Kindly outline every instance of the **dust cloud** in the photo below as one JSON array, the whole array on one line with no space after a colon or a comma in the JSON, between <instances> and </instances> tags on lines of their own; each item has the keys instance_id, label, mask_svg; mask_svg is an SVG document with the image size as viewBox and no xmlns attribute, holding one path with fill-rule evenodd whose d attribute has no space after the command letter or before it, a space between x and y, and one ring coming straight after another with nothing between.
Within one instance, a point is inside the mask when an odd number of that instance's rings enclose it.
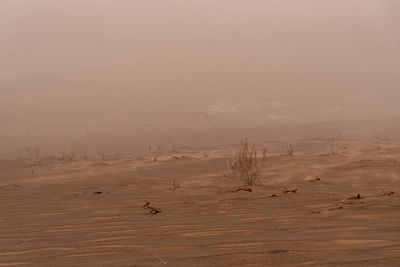
<instances>
[{"instance_id":1,"label":"dust cloud","mask_svg":"<svg viewBox=\"0 0 400 267\"><path fill-rule=\"evenodd\" d=\"M0 266L303 266L400 266L400 0L0 0Z\"/></svg>"},{"instance_id":2,"label":"dust cloud","mask_svg":"<svg viewBox=\"0 0 400 267\"><path fill-rule=\"evenodd\" d=\"M7 135L21 128L23 133L38 129L81 128L85 129L130 127L136 129L197 129L221 127L261 127L279 124L290 124L389 117L399 116L400 52L400 3L394 0L378 1L371 0L333 1L308 0L304 1L241 1L237 0L203 1L183 1L179 0L159 1L98 1L2 0L0 4L0 128Z\"/></svg>"},{"instance_id":3,"label":"dust cloud","mask_svg":"<svg viewBox=\"0 0 400 267\"><path fill-rule=\"evenodd\" d=\"M398 115L400 54L398 48L400 44L400 4L396 1L180 1L51 1L3 0L0 4L0 56L1 122L2 126L41 125L99 126L108 125L172 125L203 126L213 123L221 125L253 125L283 122L297 122L368 118Z\"/></svg>"}]
</instances>

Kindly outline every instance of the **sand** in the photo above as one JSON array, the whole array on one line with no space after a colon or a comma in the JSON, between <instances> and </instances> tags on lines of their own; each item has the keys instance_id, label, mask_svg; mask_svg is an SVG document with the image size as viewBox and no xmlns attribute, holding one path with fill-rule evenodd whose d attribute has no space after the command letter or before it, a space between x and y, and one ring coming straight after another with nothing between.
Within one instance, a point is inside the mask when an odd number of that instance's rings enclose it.
<instances>
[{"instance_id":1,"label":"sand","mask_svg":"<svg viewBox=\"0 0 400 267\"><path fill-rule=\"evenodd\" d=\"M124 154L117 160L93 158L72 161L45 159L31 172L28 160L0 160L0 266L260 266L277 265L281 266L304 265L327 266L400 266L400 143L388 140L342 140L337 154L330 155L326 140L295 140L295 156L287 157L277 149L270 153L265 169L257 184L251 187L252 191L236 190L242 183L228 170L227 161L235 147L211 148L194 148L161 155L158 162L153 162L149 154L135 159ZM151 213L148 205L162 212ZM284 189L296 191L284 193Z\"/></svg>"}]
</instances>

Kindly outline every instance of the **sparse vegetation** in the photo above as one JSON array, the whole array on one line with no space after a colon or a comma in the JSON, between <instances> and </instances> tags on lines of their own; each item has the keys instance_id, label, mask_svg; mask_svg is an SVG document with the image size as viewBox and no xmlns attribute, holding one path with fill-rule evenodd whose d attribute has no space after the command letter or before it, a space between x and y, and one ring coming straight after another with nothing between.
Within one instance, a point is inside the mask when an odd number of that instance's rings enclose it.
<instances>
[{"instance_id":1,"label":"sparse vegetation","mask_svg":"<svg viewBox=\"0 0 400 267\"><path fill-rule=\"evenodd\" d=\"M67 147L67 148L63 157L67 160L71 162L72 161L73 161L74 156L72 152L70 147Z\"/></svg>"},{"instance_id":2,"label":"sparse vegetation","mask_svg":"<svg viewBox=\"0 0 400 267\"><path fill-rule=\"evenodd\" d=\"M252 188L247 186L241 186L237 187L231 190L226 191L228 192L234 192L243 191L252 192Z\"/></svg>"},{"instance_id":3,"label":"sparse vegetation","mask_svg":"<svg viewBox=\"0 0 400 267\"><path fill-rule=\"evenodd\" d=\"M286 148L287 149L287 153L286 155L291 157L294 156L294 148L293 144L288 144Z\"/></svg>"},{"instance_id":4,"label":"sparse vegetation","mask_svg":"<svg viewBox=\"0 0 400 267\"><path fill-rule=\"evenodd\" d=\"M286 186L282 191L282 193L286 194L287 193L297 193L298 189L296 188L292 189L288 189Z\"/></svg>"},{"instance_id":5,"label":"sparse vegetation","mask_svg":"<svg viewBox=\"0 0 400 267\"><path fill-rule=\"evenodd\" d=\"M265 161L262 159L257 158L257 150L256 145L249 143L246 138L245 140L241 142L235 156L229 160L229 167L233 172L236 175L247 185L251 185L255 184L258 178L261 174Z\"/></svg>"},{"instance_id":6,"label":"sparse vegetation","mask_svg":"<svg viewBox=\"0 0 400 267\"><path fill-rule=\"evenodd\" d=\"M262 161L265 162L267 161L267 158L268 148L264 146L264 147L261 148L262 156Z\"/></svg>"},{"instance_id":7,"label":"sparse vegetation","mask_svg":"<svg viewBox=\"0 0 400 267\"><path fill-rule=\"evenodd\" d=\"M88 155L86 150L82 152L82 160L86 161L88 159Z\"/></svg>"},{"instance_id":8,"label":"sparse vegetation","mask_svg":"<svg viewBox=\"0 0 400 267\"><path fill-rule=\"evenodd\" d=\"M150 202L147 202L144 206L143 204L143 208L148 209L152 215L154 215L161 212L161 209L154 207L150 206Z\"/></svg>"},{"instance_id":9,"label":"sparse vegetation","mask_svg":"<svg viewBox=\"0 0 400 267\"><path fill-rule=\"evenodd\" d=\"M339 138L340 140L341 135L339 134L335 135L333 135L329 140L329 144L330 154L334 155L337 154L338 150L338 146L337 145Z\"/></svg>"},{"instance_id":10,"label":"sparse vegetation","mask_svg":"<svg viewBox=\"0 0 400 267\"><path fill-rule=\"evenodd\" d=\"M35 166L40 166L41 160L38 148L34 147L30 147L32 148L28 149L30 154L30 160L31 162L30 166L31 168L31 172L33 175Z\"/></svg>"},{"instance_id":11,"label":"sparse vegetation","mask_svg":"<svg viewBox=\"0 0 400 267\"><path fill-rule=\"evenodd\" d=\"M39 151L36 147L31 147L30 149L31 163L33 166L37 166L39 165L41 161Z\"/></svg>"},{"instance_id":12,"label":"sparse vegetation","mask_svg":"<svg viewBox=\"0 0 400 267\"><path fill-rule=\"evenodd\" d=\"M167 141L165 141L160 144L159 144L155 150L154 149L153 151L151 146L149 146L149 152L153 154L153 162L157 162L159 157L165 150L169 142Z\"/></svg>"},{"instance_id":13,"label":"sparse vegetation","mask_svg":"<svg viewBox=\"0 0 400 267\"><path fill-rule=\"evenodd\" d=\"M100 149L98 152L98 154L102 161L105 161L106 159L106 155L103 150L104 149Z\"/></svg>"},{"instance_id":14,"label":"sparse vegetation","mask_svg":"<svg viewBox=\"0 0 400 267\"><path fill-rule=\"evenodd\" d=\"M113 160L118 160L120 156L120 150L118 146L113 146L112 148Z\"/></svg>"},{"instance_id":15,"label":"sparse vegetation","mask_svg":"<svg viewBox=\"0 0 400 267\"><path fill-rule=\"evenodd\" d=\"M175 180L177 179L173 179L173 185L172 190L174 190L180 188L180 184Z\"/></svg>"}]
</instances>

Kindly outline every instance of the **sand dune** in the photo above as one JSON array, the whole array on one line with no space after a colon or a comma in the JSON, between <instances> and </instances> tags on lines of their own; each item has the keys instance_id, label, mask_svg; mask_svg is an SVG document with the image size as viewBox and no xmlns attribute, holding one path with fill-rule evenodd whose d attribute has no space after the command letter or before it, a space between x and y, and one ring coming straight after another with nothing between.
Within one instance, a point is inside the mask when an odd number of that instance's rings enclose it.
<instances>
[{"instance_id":1,"label":"sand dune","mask_svg":"<svg viewBox=\"0 0 400 267\"><path fill-rule=\"evenodd\" d=\"M209 149L193 148L188 152L162 155L159 162L152 162L150 156L134 160L126 157L116 160L100 161L96 159L69 162L59 161L38 166L33 174L25 164L15 165L1 160L2 173L0 188L0 266L201 266L332 265L357 266L400 265L400 146L395 142L345 140L341 142L343 148L335 155L328 154L325 141L298 140L295 145L309 149L298 150L293 158L276 153L270 154L266 168L257 185L252 186L252 192L231 190L241 183L228 172L226 161L234 148ZM147 202L162 211L153 215L144 206ZM298 189L294 192L283 193L283 188ZM209 157L202 156L205 151Z\"/></svg>"}]
</instances>

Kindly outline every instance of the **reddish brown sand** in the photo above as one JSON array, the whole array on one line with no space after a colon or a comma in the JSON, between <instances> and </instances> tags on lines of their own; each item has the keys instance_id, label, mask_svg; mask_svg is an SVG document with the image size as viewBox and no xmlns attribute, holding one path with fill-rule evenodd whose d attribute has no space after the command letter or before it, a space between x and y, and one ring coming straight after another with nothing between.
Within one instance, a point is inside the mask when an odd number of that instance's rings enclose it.
<instances>
[{"instance_id":1,"label":"reddish brown sand","mask_svg":"<svg viewBox=\"0 0 400 267\"><path fill-rule=\"evenodd\" d=\"M330 155L325 141L316 140L294 142L298 149L293 158L275 153L271 155L258 185L252 187L252 192L235 190L240 183L230 173L227 167L227 157L232 154L233 148L182 151L175 154L179 159L172 159L172 155L163 155L157 163L152 162L150 156L139 159L100 160L44 162L32 172L26 160L0 161L0 266L262 266L273 265L288 266L295 265L400 266L400 144L393 141L343 141L337 155ZM148 203L162 212L152 215L143 205ZM298 190L294 193L283 193L284 188ZM202 152L209 152L206 158Z\"/></svg>"}]
</instances>

